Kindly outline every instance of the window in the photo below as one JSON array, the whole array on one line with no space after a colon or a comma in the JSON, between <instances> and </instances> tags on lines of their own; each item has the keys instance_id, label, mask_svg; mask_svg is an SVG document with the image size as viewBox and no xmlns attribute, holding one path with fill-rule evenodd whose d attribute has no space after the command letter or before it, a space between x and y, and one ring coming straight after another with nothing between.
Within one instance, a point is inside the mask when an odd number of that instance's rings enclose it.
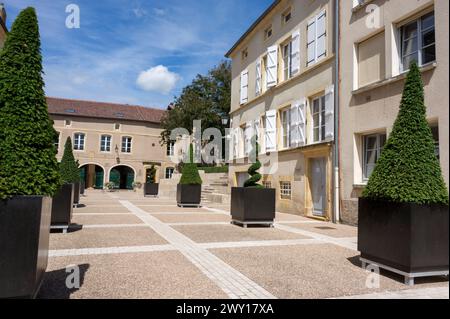
<instances>
[{"instance_id":1,"label":"window","mask_svg":"<svg viewBox=\"0 0 450 319\"><path fill-rule=\"evenodd\" d=\"M372 135L364 136L363 145L364 143L364 151L363 172L363 178L366 182L371 175L380 156L386 142L386 134L378 134Z\"/></svg>"},{"instance_id":2,"label":"window","mask_svg":"<svg viewBox=\"0 0 450 319\"><path fill-rule=\"evenodd\" d=\"M132 138L130 137L122 137L122 147L121 149L122 153L131 153L132 149Z\"/></svg>"},{"instance_id":3,"label":"window","mask_svg":"<svg viewBox=\"0 0 450 319\"><path fill-rule=\"evenodd\" d=\"M272 189L272 183L269 181L264 181L263 184L264 188L270 189L271 187Z\"/></svg>"},{"instance_id":4,"label":"window","mask_svg":"<svg viewBox=\"0 0 450 319\"><path fill-rule=\"evenodd\" d=\"M290 200L292 196L291 182L280 182L280 193L281 199L283 199Z\"/></svg>"},{"instance_id":5,"label":"window","mask_svg":"<svg viewBox=\"0 0 450 319\"><path fill-rule=\"evenodd\" d=\"M242 52L242 60L246 60L248 56L248 49L244 49Z\"/></svg>"},{"instance_id":6,"label":"window","mask_svg":"<svg viewBox=\"0 0 450 319\"><path fill-rule=\"evenodd\" d=\"M267 89L267 81L268 67L268 63L267 59L268 59L267 55L263 57L262 62L262 67L263 71L262 76L262 90L264 93Z\"/></svg>"},{"instance_id":7,"label":"window","mask_svg":"<svg viewBox=\"0 0 450 319\"><path fill-rule=\"evenodd\" d=\"M291 116L290 111L290 107L286 109L281 111L281 115L282 141L282 148L286 149L290 147L290 120Z\"/></svg>"},{"instance_id":8,"label":"window","mask_svg":"<svg viewBox=\"0 0 450 319\"><path fill-rule=\"evenodd\" d=\"M282 46L283 60L283 79L286 80L290 79L292 75L292 59L291 61L292 53L292 43L290 40L288 43Z\"/></svg>"},{"instance_id":9,"label":"window","mask_svg":"<svg viewBox=\"0 0 450 319\"><path fill-rule=\"evenodd\" d=\"M271 37L273 33L272 26L269 26L269 27L265 29L264 34L264 39L266 40L270 38L271 38Z\"/></svg>"},{"instance_id":10,"label":"window","mask_svg":"<svg viewBox=\"0 0 450 319\"><path fill-rule=\"evenodd\" d=\"M308 22L307 31L307 66L311 66L326 56L327 39L326 28L326 11L323 11Z\"/></svg>"},{"instance_id":11,"label":"window","mask_svg":"<svg viewBox=\"0 0 450 319\"><path fill-rule=\"evenodd\" d=\"M415 21L407 24L401 27L401 59L402 71L408 70L410 65L413 61L417 62L420 67L428 63L436 61L435 32L435 25L434 12L432 12Z\"/></svg>"},{"instance_id":12,"label":"window","mask_svg":"<svg viewBox=\"0 0 450 319\"><path fill-rule=\"evenodd\" d=\"M121 126L121 124L117 123L114 125L114 129L117 131L120 130Z\"/></svg>"},{"instance_id":13,"label":"window","mask_svg":"<svg viewBox=\"0 0 450 319\"><path fill-rule=\"evenodd\" d=\"M248 102L248 74L249 74L248 70L243 70L245 71L242 71L240 79L240 104L244 104Z\"/></svg>"},{"instance_id":14,"label":"window","mask_svg":"<svg viewBox=\"0 0 450 319\"><path fill-rule=\"evenodd\" d=\"M246 126L242 126L241 129L243 133L243 137L244 142L243 144L244 156L248 156L250 152L251 148L251 127L248 125L244 125Z\"/></svg>"},{"instance_id":15,"label":"window","mask_svg":"<svg viewBox=\"0 0 450 319\"><path fill-rule=\"evenodd\" d=\"M65 126L67 127L71 126L72 123L71 120L65 120Z\"/></svg>"},{"instance_id":16,"label":"window","mask_svg":"<svg viewBox=\"0 0 450 319\"><path fill-rule=\"evenodd\" d=\"M54 145L57 152L58 154L59 150L59 144L60 136L60 132L56 132L55 140L54 141Z\"/></svg>"},{"instance_id":17,"label":"window","mask_svg":"<svg viewBox=\"0 0 450 319\"><path fill-rule=\"evenodd\" d=\"M325 96L315 99L312 104L313 131L313 142L319 142L325 140L326 129L325 114L326 116L325 107Z\"/></svg>"},{"instance_id":18,"label":"window","mask_svg":"<svg viewBox=\"0 0 450 319\"><path fill-rule=\"evenodd\" d=\"M439 127L436 125L432 125L431 128L435 145L435 153L438 159L440 159L440 144Z\"/></svg>"},{"instance_id":19,"label":"window","mask_svg":"<svg viewBox=\"0 0 450 319\"><path fill-rule=\"evenodd\" d=\"M100 147L100 151L103 152L111 152L111 145L112 137L108 135L103 135L101 136Z\"/></svg>"},{"instance_id":20,"label":"window","mask_svg":"<svg viewBox=\"0 0 450 319\"><path fill-rule=\"evenodd\" d=\"M174 173L174 168L166 168L165 173L165 178L168 179L172 179L172 177Z\"/></svg>"},{"instance_id":21,"label":"window","mask_svg":"<svg viewBox=\"0 0 450 319\"><path fill-rule=\"evenodd\" d=\"M282 15L282 23L285 24L286 24L291 20L292 16L292 12L290 8L286 10Z\"/></svg>"},{"instance_id":22,"label":"window","mask_svg":"<svg viewBox=\"0 0 450 319\"><path fill-rule=\"evenodd\" d=\"M174 141L170 141L167 145L167 156L174 156L174 149L175 143Z\"/></svg>"},{"instance_id":23,"label":"window","mask_svg":"<svg viewBox=\"0 0 450 319\"><path fill-rule=\"evenodd\" d=\"M381 33L370 38L358 44L358 83L360 87L376 82L385 78L385 33L381 31Z\"/></svg>"},{"instance_id":24,"label":"window","mask_svg":"<svg viewBox=\"0 0 450 319\"><path fill-rule=\"evenodd\" d=\"M74 150L79 151L83 151L85 148L85 134L83 133L75 133L74 136Z\"/></svg>"}]
</instances>

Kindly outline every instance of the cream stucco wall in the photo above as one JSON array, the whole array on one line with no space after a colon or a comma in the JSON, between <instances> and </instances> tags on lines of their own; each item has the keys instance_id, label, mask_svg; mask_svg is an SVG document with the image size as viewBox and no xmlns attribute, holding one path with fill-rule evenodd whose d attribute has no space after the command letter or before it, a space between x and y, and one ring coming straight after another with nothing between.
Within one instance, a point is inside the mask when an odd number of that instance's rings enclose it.
<instances>
[{"instance_id":1,"label":"cream stucco wall","mask_svg":"<svg viewBox=\"0 0 450 319\"><path fill-rule=\"evenodd\" d=\"M152 164L156 164L158 169L158 179L165 179L165 168L174 166L167 155L166 147L160 145L160 134L162 130L157 124L128 121L118 121L94 118L87 118L53 115L54 127L60 134L59 143L58 161L62 156L66 139L70 136L73 140L75 133L85 133L85 151L74 151L74 155L79 161L81 166L88 164L95 164L101 166L104 170L104 178L105 184L109 179L109 173L112 168L119 165L123 165L131 167L135 173L135 182L145 183L145 172ZM100 152L100 141L101 135L112 135L111 152ZM132 137L132 151L130 154L121 152L121 141L124 136ZM120 123L120 130L115 130L115 123ZM66 120L71 120L71 126L66 126ZM114 149L118 146L118 152Z\"/></svg>"},{"instance_id":2,"label":"cream stucco wall","mask_svg":"<svg viewBox=\"0 0 450 319\"><path fill-rule=\"evenodd\" d=\"M232 62L232 94L231 115L233 128L242 127L246 122L258 119L269 110L279 110L290 105L295 101L304 98L311 99L325 93L326 88L333 84L334 64L333 29L333 1L322 0L316 1L290 0L282 2L272 10L257 27L231 54ZM305 155L306 151L312 153L312 157L318 156L327 158L328 183L331 188L331 150L329 142L322 144L287 150L278 151L278 170L270 176L264 175L263 181L271 181L272 187L277 189L277 210L281 212L308 215L307 208L311 208L308 184L308 165ZM264 92L260 96L256 96L256 64L267 52L267 48L274 45L280 45L288 39L295 30L300 30L300 72L289 80L282 82L280 71L280 56L278 59L279 81L277 86ZM327 15L327 56L316 64L308 67L306 62L307 34L307 24L309 20L325 8ZM248 103L240 105L240 74L246 68L249 72ZM249 164L240 164L235 161L230 165L229 180L231 186L237 186L237 173L247 172ZM281 200L279 185L280 181L290 181L292 188L292 198L288 200ZM289 6L292 11L292 20L286 24L282 24L282 14ZM327 218L331 220L331 189L327 189ZM264 32L268 25L272 25L273 33L272 37L264 40ZM311 123L311 114L308 102L307 113L307 122ZM247 59L242 59L242 52L245 48L248 52ZM279 117L276 123L280 124ZM280 132L278 138L280 142Z\"/></svg>"},{"instance_id":3,"label":"cream stucco wall","mask_svg":"<svg viewBox=\"0 0 450 319\"><path fill-rule=\"evenodd\" d=\"M439 124L441 166L447 185L449 181L449 153L448 149L449 109L448 76L449 72L448 49L448 27L449 1L411 0L393 1L375 0L369 4L378 6L380 15L380 27L368 28L366 23L369 15L364 7L352 12L352 1L341 1L341 25L340 98L340 142L341 158L340 162L341 182L341 216L346 222L355 223L357 219L357 200L364 186L362 175L361 135L374 132L390 132L398 112L404 83L404 78L401 74L398 60L399 26L404 22L428 12L434 8L435 19L437 62L423 69L423 77L425 89L425 100L427 108L427 115L430 122ZM358 86L356 57L357 53L355 49L358 43L379 32L384 32L385 62L385 76L382 81L362 88ZM375 73L377 70L368 70L367 72Z\"/></svg>"}]
</instances>

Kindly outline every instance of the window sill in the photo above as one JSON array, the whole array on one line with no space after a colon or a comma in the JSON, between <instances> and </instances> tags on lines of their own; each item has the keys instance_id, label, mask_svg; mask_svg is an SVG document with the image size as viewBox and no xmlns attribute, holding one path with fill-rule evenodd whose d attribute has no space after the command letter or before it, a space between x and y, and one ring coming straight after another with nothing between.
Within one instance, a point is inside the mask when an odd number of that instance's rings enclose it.
<instances>
[{"instance_id":1,"label":"window sill","mask_svg":"<svg viewBox=\"0 0 450 319\"><path fill-rule=\"evenodd\" d=\"M406 79L407 75L407 71L396 76L369 84L357 89L352 91L352 94L355 95L361 94L371 90L391 84L402 80ZM428 64L421 67L420 68L421 73L422 73L435 69L437 66L437 62L433 62Z\"/></svg>"},{"instance_id":2,"label":"window sill","mask_svg":"<svg viewBox=\"0 0 450 319\"><path fill-rule=\"evenodd\" d=\"M360 4L359 4L356 6L352 8L352 12L354 13L358 11L369 4L370 3L374 1L372 0L366 0L364 1Z\"/></svg>"},{"instance_id":3,"label":"window sill","mask_svg":"<svg viewBox=\"0 0 450 319\"><path fill-rule=\"evenodd\" d=\"M364 189L367 185L367 183L356 183L358 184L353 184L353 188L358 189Z\"/></svg>"}]
</instances>

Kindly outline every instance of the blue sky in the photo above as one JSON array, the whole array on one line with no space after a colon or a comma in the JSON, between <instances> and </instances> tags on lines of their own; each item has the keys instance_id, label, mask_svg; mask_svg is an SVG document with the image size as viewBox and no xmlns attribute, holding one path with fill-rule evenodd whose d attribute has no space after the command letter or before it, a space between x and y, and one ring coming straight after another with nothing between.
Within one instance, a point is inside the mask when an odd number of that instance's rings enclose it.
<instances>
[{"instance_id":1,"label":"blue sky","mask_svg":"<svg viewBox=\"0 0 450 319\"><path fill-rule=\"evenodd\" d=\"M4 0L8 16L7 23L9 28L21 9L31 5L37 9L40 26L46 86L46 92L48 96L134 104L165 108L198 73L203 74L223 59L224 54L259 15L271 4L272 0L121 0L74 0L70 1L56 0ZM65 12L66 6L73 3L80 7L80 29L67 29L65 23L68 13Z\"/></svg>"}]
</instances>

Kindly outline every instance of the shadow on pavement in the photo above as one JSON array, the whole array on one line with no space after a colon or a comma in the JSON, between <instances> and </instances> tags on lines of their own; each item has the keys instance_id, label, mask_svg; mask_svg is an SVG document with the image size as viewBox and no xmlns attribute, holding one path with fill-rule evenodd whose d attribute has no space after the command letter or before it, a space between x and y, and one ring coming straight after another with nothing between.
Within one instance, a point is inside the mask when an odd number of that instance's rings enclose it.
<instances>
[{"instance_id":1,"label":"shadow on pavement","mask_svg":"<svg viewBox=\"0 0 450 319\"><path fill-rule=\"evenodd\" d=\"M76 273L69 269L66 272L66 268L61 269L53 271L46 272L44 276L44 280L41 288L37 296L38 299L70 299L70 296L77 291L83 286L84 282L84 277L90 266L89 264L80 264L82 265L77 265L79 270L79 288L68 288L66 284L66 280L70 285L78 281L73 279Z\"/></svg>"}]
</instances>

